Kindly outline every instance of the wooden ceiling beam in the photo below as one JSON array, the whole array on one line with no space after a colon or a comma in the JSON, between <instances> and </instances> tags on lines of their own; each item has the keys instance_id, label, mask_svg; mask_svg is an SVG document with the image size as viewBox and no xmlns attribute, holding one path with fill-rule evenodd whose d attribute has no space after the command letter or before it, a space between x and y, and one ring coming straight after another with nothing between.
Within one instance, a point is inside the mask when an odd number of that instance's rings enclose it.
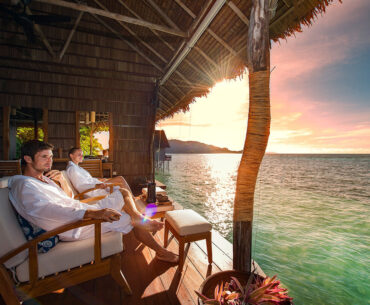
<instances>
[{"instance_id":1,"label":"wooden ceiling beam","mask_svg":"<svg viewBox=\"0 0 370 305\"><path fill-rule=\"evenodd\" d=\"M194 49L210 63L216 68L218 68L218 64L206 54L198 47L194 47Z\"/></svg>"},{"instance_id":2,"label":"wooden ceiling beam","mask_svg":"<svg viewBox=\"0 0 370 305\"><path fill-rule=\"evenodd\" d=\"M76 3L72 3L67 1L61 0L33 0L35 1L68 8L80 11L91 13L97 15L124 22L153 29L170 34L177 36L183 37L187 37L187 34L185 32L170 28L160 25L145 21L139 19L126 16L120 14L102 10L85 5Z\"/></svg>"},{"instance_id":3,"label":"wooden ceiling beam","mask_svg":"<svg viewBox=\"0 0 370 305\"><path fill-rule=\"evenodd\" d=\"M44 45L52 57L53 58L57 57L51 46L49 42L41 29L41 28L38 24L34 24L34 28L41 38L42 41ZM26 6L26 12L28 15L32 15L32 13L28 6Z\"/></svg>"},{"instance_id":4,"label":"wooden ceiling beam","mask_svg":"<svg viewBox=\"0 0 370 305\"><path fill-rule=\"evenodd\" d=\"M214 32L210 29L207 29L207 32L216 40L227 49L231 54L235 55L238 53L232 48ZM195 46L194 47L194 48L199 54L216 68L218 67L217 63L213 60L199 48ZM189 15L194 19L197 17L181 0L175 0L176 3ZM215 82L213 78L209 73L202 69L208 76L213 81L211 82ZM209 3L204 7L204 12L207 7L208 7ZM230 2L228 2L228 3L230 7Z\"/></svg>"},{"instance_id":5,"label":"wooden ceiling beam","mask_svg":"<svg viewBox=\"0 0 370 305\"><path fill-rule=\"evenodd\" d=\"M141 43L146 47L152 52L165 63L167 63L167 60L162 56L153 48L147 43L142 40L138 35L127 26L121 22L117 20L115 21L118 23L126 30L132 35ZM185 76L178 71L177 72L177 73L183 80L189 84L192 84ZM108 10L104 5L99 2L99 0L94 0L94 2L104 10ZM184 94L180 88L175 84L174 84L178 89L178 90Z\"/></svg>"},{"instance_id":6,"label":"wooden ceiling beam","mask_svg":"<svg viewBox=\"0 0 370 305\"><path fill-rule=\"evenodd\" d=\"M184 3L180 0L175 0L176 3L185 11L194 19L196 18L196 16Z\"/></svg>"},{"instance_id":7,"label":"wooden ceiling beam","mask_svg":"<svg viewBox=\"0 0 370 305\"><path fill-rule=\"evenodd\" d=\"M158 94L163 100L163 101L161 100L165 106L166 105L168 107L167 110L170 109L173 105L164 95L159 92Z\"/></svg>"},{"instance_id":8,"label":"wooden ceiling beam","mask_svg":"<svg viewBox=\"0 0 370 305\"><path fill-rule=\"evenodd\" d=\"M167 60L153 48L147 43L140 38L137 34L121 21L117 20L115 20L118 24L133 36L148 49L153 53L160 59L165 63L167 63ZM103 10L108 11L108 9L102 4L97 0L94 0L95 3L103 9Z\"/></svg>"},{"instance_id":9,"label":"wooden ceiling beam","mask_svg":"<svg viewBox=\"0 0 370 305\"><path fill-rule=\"evenodd\" d=\"M187 59L183 61L196 71L204 76L210 80L211 80L211 83L214 83L215 81L213 77L209 72L204 69L203 68L199 63L197 68L190 60Z\"/></svg>"},{"instance_id":10,"label":"wooden ceiling beam","mask_svg":"<svg viewBox=\"0 0 370 305\"><path fill-rule=\"evenodd\" d=\"M159 6L152 0L146 0L155 10L162 18L164 21L174 29L181 31L179 27L173 22Z\"/></svg>"},{"instance_id":11,"label":"wooden ceiling beam","mask_svg":"<svg viewBox=\"0 0 370 305\"><path fill-rule=\"evenodd\" d=\"M156 68L160 71L163 72L163 69L157 64L153 61L138 48L130 42L127 40L120 34L99 17L91 13L91 14L96 20L113 33L116 37L124 42L129 46L141 56Z\"/></svg>"},{"instance_id":12,"label":"wooden ceiling beam","mask_svg":"<svg viewBox=\"0 0 370 305\"><path fill-rule=\"evenodd\" d=\"M167 42L164 38L162 38L156 30L150 29L154 35L155 34L171 51L174 51L175 49L172 45ZM137 18L141 20L143 20L143 18L142 18L134 11L123 1L122 0L118 0L119 3L123 6L133 15Z\"/></svg>"},{"instance_id":13,"label":"wooden ceiling beam","mask_svg":"<svg viewBox=\"0 0 370 305\"><path fill-rule=\"evenodd\" d=\"M232 54L235 56L237 53L234 49L230 47L227 43L216 34L213 30L209 29L206 31L218 42Z\"/></svg>"},{"instance_id":14,"label":"wooden ceiling beam","mask_svg":"<svg viewBox=\"0 0 370 305\"><path fill-rule=\"evenodd\" d=\"M84 13L85 12L80 12L69 35L64 45L64 46L59 55L59 61L61 61L65 53L69 46L73 36L80 21Z\"/></svg>"},{"instance_id":15,"label":"wooden ceiling beam","mask_svg":"<svg viewBox=\"0 0 370 305\"><path fill-rule=\"evenodd\" d=\"M167 95L171 96L171 98L175 101L179 100L179 97L176 97L173 93L163 86L161 86L160 90L162 91L164 90L167 94ZM172 107L176 104L171 103ZM185 95L184 96L180 98L180 99L184 97Z\"/></svg>"},{"instance_id":16,"label":"wooden ceiling beam","mask_svg":"<svg viewBox=\"0 0 370 305\"><path fill-rule=\"evenodd\" d=\"M294 11L294 6L291 6L285 13L278 18L271 24L270 23L270 28L274 27L276 23L280 21L282 19L283 19L292 12Z\"/></svg>"},{"instance_id":17,"label":"wooden ceiling beam","mask_svg":"<svg viewBox=\"0 0 370 305\"><path fill-rule=\"evenodd\" d=\"M194 31L189 31L189 33L192 33L190 38L185 44L179 53L176 52L176 55L171 59L170 64L164 75L160 80L160 85L164 84L185 58L198 41L203 34L208 28L210 24L217 15L224 5L227 0L216 0L212 5L210 9L205 13L204 17L197 26ZM197 18L194 22L191 28L193 28L195 22L199 23L198 22L198 17L200 16L199 14Z\"/></svg>"},{"instance_id":18,"label":"wooden ceiling beam","mask_svg":"<svg viewBox=\"0 0 370 305\"><path fill-rule=\"evenodd\" d=\"M237 6L231 1L230 2L229 0L228 5L241 20L249 27L249 20Z\"/></svg>"},{"instance_id":19,"label":"wooden ceiling beam","mask_svg":"<svg viewBox=\"0 0 370 305\"><path fill-rule=\"evenodd\" d=\"M182 90L180 86L177 85L174 81L170 80L169 80L168 84L171 84L171 86L176 87L181 93L181 94L185 95L186 93Z\"/></svg>"}]
</instances>

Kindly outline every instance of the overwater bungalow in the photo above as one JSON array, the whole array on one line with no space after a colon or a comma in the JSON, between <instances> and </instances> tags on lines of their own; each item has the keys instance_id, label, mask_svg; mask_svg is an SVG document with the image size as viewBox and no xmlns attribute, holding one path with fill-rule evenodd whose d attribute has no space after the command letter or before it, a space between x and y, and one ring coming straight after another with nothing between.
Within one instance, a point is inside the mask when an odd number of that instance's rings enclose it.
<instances>
[{"instance_id":1,"label":"overwater bungalow","mask_svg":"<svg viewBox=\"0 0 370 305\"><path fill-rule=\"evenodd\" d=\"M171 161L171 155L167 155L166 152L166 148L170 148L170 146L166 135L164 130L155 130L154 137L153 146L155 157L154 155L155 161L155 166L156 168L164 170L164 168L170 169L169 168L169 161Z\"/></svg>"},{"instance_id":2,"label":"overwater bungalow","mask_svg":"<svg viewBox=\"0 0 370 305\"><path fill-rule=\"evenodd\" d=\"M249 69L250 105L246 142L238 175L234 217L234 242L233 246L214 231L212 239L213 263L208 264L205 240L193 243L188 251L182 272L175 266L153 260L153 251L136 243L131 234L124 236L125 249L119 258L123 273L132 289L132 294L128 295L107 275L85 281L81 280L70 281L59 274L53 276L61 279L58 290L53 292L45 288L31 293L33 284L27 286L28 293L22 298L36 297L40 304L197 304L195 291L207 276L218 271L230 269L251 270L251 238L254 190L258 169L266 148L270 125L269 82L270 69L269 60L270 41L277 41L302 30L302 26L311 24L315 16L323 11L332 0L204 0L200 1L180 0L131 0L127 1L91 0L86 2L59 0L13 0L0 3L1 32L0 63L1 82L0 99L0 155L2 160L13 158L14 114L23 109L36 114L32 118L34 127L42 128L42 138L55 146L55 155L65 155L69 148L80 145L80 118L86 113L102 114L108 119L109 133L109 160L113 165L113 174L124 176L133 189L153 178L153 136L156 122L170 116L179 111L186 111L195 98L206 95L219 80L236 78ZM6 269L1 265L1 303L18 304L12 292L15 287ZM37 281L37 268L30 269L31 281ZM171 242L169 248L178 252L177 243ZM162 244L163 235L161 231L156 237ZM35 131L36 138L41 134Z\"/></svg>"}]
</instances>

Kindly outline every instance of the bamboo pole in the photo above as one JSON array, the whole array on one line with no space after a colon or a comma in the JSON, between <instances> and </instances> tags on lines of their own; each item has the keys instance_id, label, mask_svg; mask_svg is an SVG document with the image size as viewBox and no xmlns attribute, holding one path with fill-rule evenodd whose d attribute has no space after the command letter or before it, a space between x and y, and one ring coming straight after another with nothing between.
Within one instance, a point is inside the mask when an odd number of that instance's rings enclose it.
<instances>
[{"instance_id":1,"label":"bamboo pole","mask_svg":"<svg viewBox=\"0 0 370 305\"><path fill-rule=\"evenodd\" d=\"M235 200L234 203L233 232L234 236L233 241L233 267L237 270L251 272L251 267L253 208L255 187L260 165L263 158L269 137L270 123L270 109L269 86L270 73L269 68L270 64L269 39L269 0L253 0L248 37L247 52L249 76L249 89L250 95L247 133L241 160L238 171Z\"/></svg>"}]
</instances>

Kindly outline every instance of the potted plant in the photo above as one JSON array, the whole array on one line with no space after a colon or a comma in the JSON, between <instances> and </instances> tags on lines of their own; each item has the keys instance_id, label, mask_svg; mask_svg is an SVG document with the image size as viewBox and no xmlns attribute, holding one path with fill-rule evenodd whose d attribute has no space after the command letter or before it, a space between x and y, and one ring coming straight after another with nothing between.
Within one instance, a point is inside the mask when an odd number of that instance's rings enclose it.
<instances>
[{"instance_id":1,"label":"potted plant","mask_svg":"<svg viewBox=\"0 0 370 305\"><path fill-rule=\"evenodd\" d=\"M280 287L280 281L276 280L276 276L264 278L254 273L248 273L231 270L217 273L207 278L200 288L200 292L196 291L200 305L212 304L217 305L254 305L271 304L288 305L292 304L292 299L287 294L287 290Z\"/></svg>"}]
</instances>

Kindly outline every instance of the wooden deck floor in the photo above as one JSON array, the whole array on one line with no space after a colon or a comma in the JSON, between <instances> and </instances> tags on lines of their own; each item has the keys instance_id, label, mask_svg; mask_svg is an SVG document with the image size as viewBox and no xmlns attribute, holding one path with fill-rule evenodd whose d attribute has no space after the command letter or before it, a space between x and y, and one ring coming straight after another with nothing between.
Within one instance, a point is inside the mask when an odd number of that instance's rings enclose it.
<instances>
[{"instance_id":1,"label":"wooden deck floor","mask_svg":"<svg viewBox=\"0 0 370 305\"><path fill-rule=\"evenodd\" d=\"M67 304L80 305L113 305L124 304L131 305L192 304L197 304L197 297L194 290L198 289L203 280L209 275L219 271L232 268L232 245L217 232L213 230L213 265L208 265L205 241L191 243L182 273L177 272L177 266L154 259L154 252L136 241L132 232L123 237L126 249L122 254L122 269L133 291L133 296L126 296L110 276L100 278L54 293L23 303L28 305L39 304L63 305ZM178 253L178 245L175 239L169 245L168 249ZM163 245L163 230L154 236Z\"/></svg>"}]
</instances>

